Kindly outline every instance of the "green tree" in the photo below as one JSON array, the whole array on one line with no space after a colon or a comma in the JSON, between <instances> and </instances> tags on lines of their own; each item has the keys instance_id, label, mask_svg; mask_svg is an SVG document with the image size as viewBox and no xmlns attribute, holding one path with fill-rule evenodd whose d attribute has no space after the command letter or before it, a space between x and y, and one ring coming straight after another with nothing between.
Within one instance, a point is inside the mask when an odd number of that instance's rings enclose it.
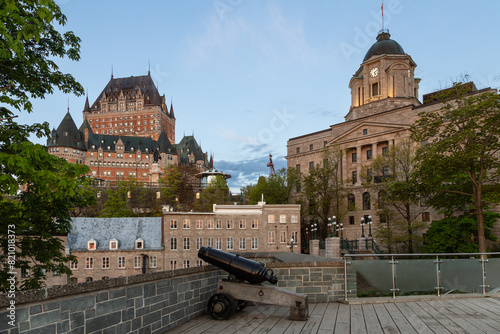
<instances>
[{"instance_id":1,"label":"green tree","mask_svg":"<svg viewBox=\"0 0 500 334\"><path fill-rule=\"evenodd\" d=\"M118 181L116 182L116 186L107 188L106 191L106 201L105 201L101 212L100 217L129 217L134 216L134 208L139 208L139 199L143 197L145 193L145 189L141 184L137 184L135 179L129 178L128 180Z\"/></svg>"},{"instance_id":2,"label":"green tree","mask_svg":"<svg viewBox=\"0 0 500 334\"><path fill-rule=\"evenodd\" d=\"M61 236L67 235L71 228L69 211L75 207L90 205L95 198L85 185L85 174L89 171L86 166L70 164L49 154L45 146L31 143L28 138L32 135L45 139L51 133L48 123L28 125L21 125L15 122L14 110L32 112L31 98L42 98L58 89L66 93L83 94L83 88L71 75L60 72L55 62L57 58L79 59L79 39L71 32L59 33L53 25L65 25L66 19L54 1L11 1L0 2L0 104L0 193L0 231L1 261L0 281L6 290L11 262L15 266L14 271L30 270L30 277L21 283L21 288L36 288L41 286L46 272L71 273L66 264L72 257L65 257ZM9 260L9 235L15 235L15 263Z\"/></svg>"},{"instance_id":3,"label":"green tree","mask_svg":"<svg viewBox=\"0 0 500 334\"><path fill-rule=\"evenodd\" d=\"M220 205L229 203L229 189L227 181L224 177L220 175L216 175L216 179L208 183L206 187L201 192L199 197L196 201L195 210L201 212L209 212L213 211L213 204L217 204Z\"/></svg>"},{"instance_id":4,"label":"green tree","mask_svg":"<svg viewBox=\"0 0 500 334\"><path fill-rule=\"evenodd\" d=\"M261 176L256 185L252 185L245 190L248 192L248 197L250 204L257 204L262 198L264 195L264 201L269 204L286 204L290 202L292 193L294 188L300 180L301 176L299 172L294 168L281 168L274 174L267 177Z\"/></svg>"},{"instance_id":5,"label":"green tree","mask_svg":"<svg viewBox=\"0 0 500 334\"><path fill-rule=\"evenodd\" d=\"M483 191L486 185L499 184L500 160L500 97L495 90L477 93L472 90L473 84L456 83L449 89L444 91L438 98L442 106L439 112L423 112L419 114L420 118L412 128L412 138L422 145L417 154L420 180L434 196L441 196L446 193L453 193L470 197L477 221L479 252L486 252L486 243L484 219L484 211L495 197L484 196ZM465 176L471 181L469 190L453 186L456 179L461 179Z\"/></svg>"},{"instance_id":6,"label":"green tree","mask_svg":"<svg viewBox=\"0 0 500 334\"><path fill-rule=\"evenodd\" d=\"M478 232L476 216L470 213L466 213L459 216L448 217L441 220L432 222L425 236L425 245L422 249L423 252L430 253L471 253L478 252ZM497 241L491 230L496 220L500 218L500 215L488 211L484 212L485 235L488 240Z\"/></svg>"},{"instance_id":7,"label":"green tree","mask_svg":"<svg viewBox=\"0 0 500 334\"><path fill-rule=\"evenodd\" d=\"M193 183L197 181L195 174L198 172L196 168L188 165L182 166L170 166L165 169L163 177L161 179L161 190L164 203L170 205L180 211L188 211L193 209L195 196Z\"/></svg>"},{"instance_id":8,"label":"green tree","mask_svg":"<svg viewBox=\"0 0 500 334\"><path fill-rule=\"evenodd\" d=\"M346 200L348 193L345 180L342 179L341 171L342 159L343 153L339 146L335 146L325 149L322 155L323 163L315 166L303 180L303 199L307 204L308 210L305 209L306 205L303 205L305 215L312 221L319 221L319 230L324 239L328 233L327 225L330 218L335 215L339 223L347 213L348 207Z\"/></svg>"},{"instance_id":9,"label":"green tree","mask_svg":"<svg viewBox=\"0 0 500 334\"><path fill-rule=\"evenodd\" d=\"M427 206L421 206L417 174L416 169L417 164L415 147L409 139L405 139L395 145L391 146L387 152L378 156L372 161L373 187L378 193L377 210L381 223L377 229L375 235L387 248L389 252L399 249L412 254L422 242L422 237L420 233L427 225L420 220L422 212L426 210Z\"/></svg>"}]
</instances>

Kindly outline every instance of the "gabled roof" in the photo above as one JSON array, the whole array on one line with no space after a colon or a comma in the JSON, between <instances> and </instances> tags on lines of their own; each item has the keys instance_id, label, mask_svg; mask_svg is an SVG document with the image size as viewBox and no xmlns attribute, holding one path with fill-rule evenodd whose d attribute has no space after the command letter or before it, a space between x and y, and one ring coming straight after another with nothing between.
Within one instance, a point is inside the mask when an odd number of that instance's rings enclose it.
<instances>
[{"instance_id":1,"label":"gabled roof","mask_svg":"<svg viewBox=\"0 0 500 334\"><path fill-rule=\"evenodd\" d=\"M73 148L81 150L85 149L82 134L78 129L69 111L66 114L57 129L57 130L52 131L52 136L47 141L47 147L53 147L57 146L60 147L66 147Z\"/></svg>"},{"instance_id":2,"label":"gabled roof","mask_svg":"<svg viewBox=\"0 0 500 334\"><path fill-rule=\"evenodd\" d=\"M205 155L193 135L189 136L184 136L182 140L177 144L175 145L180 154L180 164L189 163L189 157L192 153L194 155L195 161L200 160L205 160Z\"/></svg>"},{"instance_id":3,"label":"gabled roof","mask_svg":"<svg viewBox=\"0 0 500 334\"><path fill-rule=\"evenodd\" d=\"M370 122L364 121L355 126L349 130L334 138L329 142L338 143L347 142L352 140L356 140L364 138L368 138L375 135L379 135L393 132L397 132L410 129L410 125L392 124L388 123ZM360 136L355 134L360 129L368 129L368 134Z\"/></svg>"},{"instance_id":4,"label":"gabled roof","mask_svg":"<svg viewBox=\"0 0 500 334\"><path fill-rule=\"evenodd\" d=\"M67 243L71 251L87 251L87 242L92 239L98 242L96 250L109 250L109 241L113 239L118 240L119 244L118 250L135 250L135 241L140 238L144 240L144 246L143 250L157 250L161 249L161 217L108 218L81 217L77 218L72 218L71 227L71 231L68 236Z\"/></svg>"}]
</instances>

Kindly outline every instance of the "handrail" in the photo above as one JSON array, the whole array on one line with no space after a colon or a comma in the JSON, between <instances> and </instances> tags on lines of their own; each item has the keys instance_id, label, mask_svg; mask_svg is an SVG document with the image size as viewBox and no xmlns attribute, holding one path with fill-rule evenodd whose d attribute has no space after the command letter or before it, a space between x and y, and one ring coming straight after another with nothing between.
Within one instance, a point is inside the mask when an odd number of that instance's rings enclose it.
<instances>
[{"instance_id":1,"label":"handrail","mask_svg":"<svg viewBox=\"0 0 500 334\"><path fill-rule=\"evenodd\" d=\"M500 255L500 252L492 252L488 253L416 253L394 254L384 254L386 253L378 254L344 254L344 256L349 257L367 257L396 256L394 257L399 256L399 257L404 256L411 256L415 257L420 256L455 256L461 256L484 255Z\"/></svg>"}]
</instances>

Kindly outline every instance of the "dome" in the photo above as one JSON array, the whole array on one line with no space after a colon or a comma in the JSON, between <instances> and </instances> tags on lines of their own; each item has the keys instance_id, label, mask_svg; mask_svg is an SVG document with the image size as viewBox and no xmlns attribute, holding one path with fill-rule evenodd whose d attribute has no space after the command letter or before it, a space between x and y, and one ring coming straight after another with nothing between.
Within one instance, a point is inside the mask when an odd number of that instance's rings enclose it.
<instances>
[{"instance_id":1,"label":"dome","mask_svg":"<svg viewBox=\"0 0 500 334\"><path fill-rule=\"evenodd\" d=\"M370 58L375 55L390 54L405 54L403 49L400 44L395 41L390 39L390 35L391 36L387 30L380 32L377 38L377 42L374 43L367 52L363 60L363 62L367 61Z\"/></svg>"}]
</instances>

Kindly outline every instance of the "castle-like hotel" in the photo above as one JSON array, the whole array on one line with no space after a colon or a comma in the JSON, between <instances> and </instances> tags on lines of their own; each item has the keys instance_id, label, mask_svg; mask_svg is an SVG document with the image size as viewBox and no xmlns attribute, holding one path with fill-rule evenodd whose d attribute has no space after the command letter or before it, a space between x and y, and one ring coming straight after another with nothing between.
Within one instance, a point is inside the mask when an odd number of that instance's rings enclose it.
<instances>
[{"instance_id":1,"label":"castle-like hotel","mask_svg":"<svg viewBox=\"0 0 500 334\"><path fill-rule=\"evenodd\" d=\"M153 162L157 161L162 169L170 165L190 165L196 167L200 172L213 168L213 158L204 153L193 136L184 136L179 143L175 143L175 117L172 102L169 109L166 103L165 95L160 95L148 71L147 75L122 78L112 78L91 106L87 97L83 111L83 122L79 129L68 111L58 128L53 130L47 144L50 153L65 159L69 162L89 165L93 177L107 181L113 181L131 178L145 182L151 182L151 171Z\"/></svg>"}]
</instances>

